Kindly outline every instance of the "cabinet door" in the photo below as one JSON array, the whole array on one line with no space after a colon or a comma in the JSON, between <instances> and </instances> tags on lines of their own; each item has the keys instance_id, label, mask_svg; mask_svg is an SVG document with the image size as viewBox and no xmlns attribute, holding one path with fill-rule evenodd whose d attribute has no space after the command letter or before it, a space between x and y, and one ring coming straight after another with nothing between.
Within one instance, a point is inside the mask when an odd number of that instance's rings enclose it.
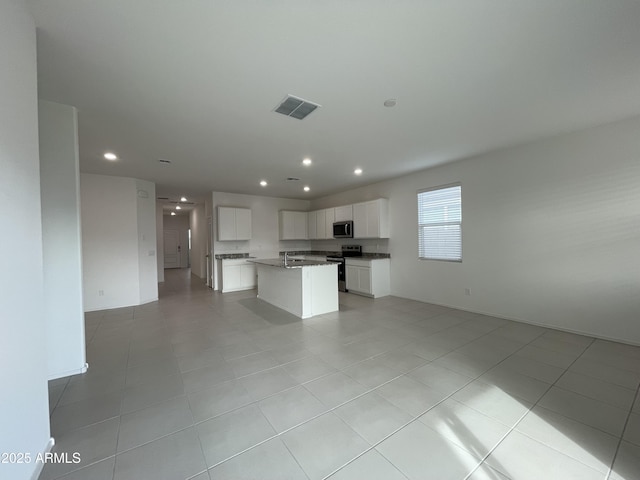
<instances>
[{"instance_id":1,"label":"cabinet door","mask_svg":"<svg viewBox=\"0 0 640 480\"><path fill-rule=\"evenodd\" d=\"M292 212L294 215L294 239L308 239L307 224L307 212Z\"/></svg>"},{"instance_id":2,"label":"cabinet door","mask_svg":"<svg viewBox=\"0 0 640 480\"><path fill-rule=\"evenodd\" d=\"M242 276L241 269L242 265L230 265L226 266L223 266L223 274L222 278L223 288L223 292L232 291L241 288L241 280Z\"/></svg>"},{"instance_id":3,"label":"cabinet door","mask_svg":"<svg viewBox=\"0 0 640 480\"><path fill-rule=\"evenodd\" d=\"M236 240L236 231L235 208L225 207L218 207L218 240L223 241Z\"/></svg>"},{"instance_id":4,"label":"cabinet door","mask_svg":"<svg viewBox=\"0 0 640 480\"><path fill-rule=\"evenodd\" d=\"M325 221L326 215L326 210L321 210L316 212L316 228L317 236L314 238L321 239L326 238L326 231L325 233L326 227Z\"/></svg>"},{"instance_id":5,"label":"cabinet door","mask_svg":"<svg viewBox=\"0 0 640 480\"><path fill-rule=\"evenodd\" d=\"M312 212L308 212L308 239L315 239L320 238L317 232L317 217L318 211L314 211Z\"/></svg>"},{"instance_id":6,"label":"cabinet door","mask_svg":"<svg viewBox=\"0 0 640 480\"><path fill-rule=\"evenodd\" d=\"M335 214L335 222L342 221L354 220L353 214L352 205L347 205L345 206L337 207L336 206L334 210Z\"/></svg>"},{"instance_id":7,"label":"cabinet door","mask_svg":"<svg viewBox=\"0 0 640 480\"><path fill-rule=\"evenodd\" d=\"M241 278L240 282L242 288L252 288L256 286L256 265L248 263L241 265Z\"/></svg>"},{"instance_id":8,"label":"cabinet door","mask_svg":"<svg viewBox=\"0 0 640 480\"><path fill-rule=\"evenodd\" d=\"M353 205L354 238L368 238L368 228L367 221L368 223L367 207L367 203L361 203Z\"/></svg>"},{"instance_id":9,"label":"cabinet door","mask_svg":"<svg viewBox=\"0 0 640 480\"><path fill-rule=\"evenodd\" d=\"M351 290L358 291L360 290L359 285L359 267L355 266L346 265L346 286L347 290Z\"/></svg>"},{"instance_id":10,"label":"cabinet door","mask_svg":"<svg viewBox=\"0 0 640 480\"><path fill-rule=\"evenodd\" d=\"M372 202L368 202L366 205L367 231L366 232L367 237L372 238L380 238L379 229L380 224L379 219L379 205L377 201Z\"/></svg>"},{"instance_id":11,"label":"cabinet door","mask_svg":"<svg viewBox=\"0 0 640 480\"><path fill-rule=\"evenodd\" d=\"M292 216L294 212L286 211L280 211L280 239L294 239L294 220Z\"/></svg>"},{"instance_id":12,"label":"cabinet door","mask_svg":"<svg viewBox=\"0 0 640 480\"><path fill-rule=\"evenodd\" d=\"M251 221L252 223L251 211L250 209L238 208L235 211L236 237L237 240L250 240L252 233L252 228Z\"/></svg>"},{"instance_id":13,"label":"cabinet door","mask_svg":"<svg viewBox=\"0 0 640 480\"><path fill-rule=\"evenodd\" d=\"M356 267L358 270L358 285L359 291L365 293L370 294L372 293L371 284L371 269L366 267Z\"/></svg>"},{"instance_id":14,"label":"cabinet door","mask_svg":"<svg viewBox=\"0 0 640 480\"><path fill-rule=\"evenodd\" d=\"M321 238L329 239L333 239L333 224L335 220L335 212L333 208L325 210L325 236Z\"/></svg>"}]
</instances>

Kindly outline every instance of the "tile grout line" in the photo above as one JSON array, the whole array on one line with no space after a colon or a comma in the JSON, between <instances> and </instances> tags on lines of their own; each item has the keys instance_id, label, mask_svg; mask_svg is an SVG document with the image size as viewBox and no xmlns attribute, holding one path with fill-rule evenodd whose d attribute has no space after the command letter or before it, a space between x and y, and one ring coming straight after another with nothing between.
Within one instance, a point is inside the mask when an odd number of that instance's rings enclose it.
<instances>
[{"instance_id":1,"label":"tile grout line","mask_svg":"<svg viewBox=\"0 0 640 480\"><path fill-rule=\"evenodd\" d=\"M524 348L545 334L547 332L542 332L536 337L523 345L517 350L510 354L502 360L489 369L472 378L466 383L438 402L419 414L413 419L395 430L383 438L364 452L359 455L342 466L323 479L326 480L330 476L336 473L340 470L360 457L369 451L375 449L377 446L409 425L413 423L428 412L437 407L443 403L448 400L461 390L465 388L487 372L492 369L499 365L515 354L515 353ZM470 473L470 475L481 465L485 458L483 458ZM478 339L488 335L501 327L496 327L496 328L484 334L480 337ZM484 416L488 416L483 413L476 410L469 406L466 407L469 408L479 413ZM434 361L452 352L448 352L433 360ZM461 348L469 343L471 343L475 340L473 340L458 347ZM421 367L416 367L415 369L409 370L411 371ZM379 452L382 456L386 459L383 454ZM391 464L395 466L394 464L387 459ZM439 435L437 431L435 433ZM430 427L424 425L428 428Z\"/></svg>"},{"instance_id":2,"label":"tile grout line","mask_svg":"<svg viewBox=\"0 0 640 480\"><path fill-rule=\"evenodd\" d=\"M636 391L633 401L631 404L626 420L618 441L615 452L611 461L606 477L607 480L611 478L612 473L614 473L613 467L618 456L620 448L623 442L624 436L626 432L631 416L633 412L633 408L636 402L640 397L640 384L639 384Z\"/></svg>"},{"instance_id":3,"label":"tile grout line","mask_svg":"<svg viewBox=\"0 0 640 480\"><path fill-rule=\"evenodd\" d=\"M385 385L393 381L402 376L404 376L416 369L432 363L440 358L456 351L468 344L473 342L488 335L492 332L500 328L505 325L501 325L487 332L482 335L459 346L453 350L445 353L431 360L424 359L426 363L413 368L375 387L371 388L363 393L336 406L303 422L300 423L259 443L232 456L214 465L216 466L227 461L234 457L265 443L266 442L282 435L297 427L313 420L327 413L331 412L344 405L372 392L384 385ZM398 346L395 346L389 349L363 359L359 361L337 370L315 378L308 381L280 391L258 400L256 400L246 405L228 411L212 417L201 422L196 423L193 416L193 411L191 408L191 404L189 401L189 407L193 424L190 426L162 436L158 438L127 450L119 453L124 453L130 451L134 448L138 448L139 447L173 434L194 427L204 422L228 413L232 412L250 405L256 405L261 411L259 403L266 398L270 398L283 392L290 390L299 386L303 386L311 382L331 375L339 372L349 376L348 374L344 373L344 370L351 367L376 358L389 353L389 352L412 343L411 341ZM329 475L332 475L354 461L356 459L373 449L383 441L396 433L403 428L419 419L420 416L439 405L456 393L477 379L509 358L513 356L518 352L545 334L547 332L543 332L535 338L523 345L517 350L510 354L501 361L484 371L452 393L419 415L411 421L396 430L353 459L346 463ZM583 356L586 351L595 341L593 338L591 342L569 366L565 368L563 373L555 380L545 392L533 405L511 428L503 437L481 461L474 471L477 469L504 439L509 433L511 433L520 422L540 401L548 392L562 377L577 360ZM232 381L271 370L280 367L284 367L289 364L310 357L310 355L317 356L315 353L311 352L310 354L300 359L292 360L267 369L227 380L228 381ZM450 329L472 321L472 319L464 319L464 321L433 333L426 337L440 333ZM131 341L129 341L129 350L127 351L126 374L127 376L131 351ZM268 350L263 350L235 358L243 358L260 353L269 352L277 349L270 349ZM627 417L627 421L625 424L625 429L631 415L631 411L633 408L633 402ZM337 341L338 339L326 336L326 335L319 332L315 332L319 335L322 335L333 341ZM347 346L360 341L367 341L366 338L361 340L355 340L345 345ZM92 339L95 339L98 329L96 328L92 335ZM616 452L616 455L622 441L622 437L621 435ZM298 344L303 342L296 341L286 345ZM119 436L120 421L121 413L118 416L119 420L118 435ZM342 418L338 416L338 417L346 426L350 428ZM189 394L185 392L183 395L188 399ZM201 441L200 445L203 456L204 454ZM205 389L201 389L190 393L196 393ZM112 457L111 456L98 460L101 461ZM69 384L67 381L63 394ZM547 331L550 330L546 327L540 327ZM452 370L445 366L440 367L449 370ZM116 454L113 455L115 458L118 454L116 446ZM297 460L293 454L289 451L296 461L297 463ZM225 382L221 382L212 386L219 385ZM638 395L638 391L636 388L636 399ZM83 428L90 425L86 425L77 428ZM54 409L58 406L59 398ZM104 319L103 317L100 321L101 324ZM181 376L185 372L179 372ZM141 410L148 407L144 407L136 411ZM115 473L115 461L114 463L114 475ZM350 377L355 381L356 378ZM439 315L447 314L445 312ZM122 408L122 399L121 401L121 410ZM107 419L101 420L101 422L107 420ZM453 370L453 372L458 373L457 371ZM174 359L176 356L174 352ZM205 466L206 464L206 457L205 459ZM470 475L474 472L472 471L469 475ZM526 374L520 374L526 376ZM171 397L176 399L177 397ZM99 421L94 423L100 423ZM360 435L355 432L356 435ZM199 475L201 472L195 475ZM614 460L615 462L615 455Z\"/></svg>"},{"instance_id":4,"label":"tile grout line","mask_svg":"<svg viewBox=\"0 0 640 480\"><path fill-rule=\"evenodd\" d=\"M209 468L213 468L234 458L273 439L281 436L298 427L314 420L325 414L330 413L339 408L363 396L373 392L377 389L401 377L414 370L431 363L441 357L447 355L450 351L431 360L427 360L427 363L415 367L383 383L364 392L329 409L287 429L260 442L219 462L211 467ZM337 372L333 372L297 385L275 393L256 401L225 413L229 413L254 404L258 407L263 415L262 410L258 404L261 401L302 385L304 388L304 383L309 383L318 379L337 373L344 373L342 369ZM414 419L383 438L383 439L343 465L335 471L328 475L332 475L345 466L374 448L378 444L401 429L410 424L425 412L424 412ZM385 351L345 367L348 368L352 366L374 358L381 355L388 353L388 351ZM501 325L485 333L479 337L460 346L459 348L487 335L488 335L495 330L501 328ZM433 406L429 410L433 408L441 403L452 395L457 392L457 390ZM338 419L344 423L350 430L353 430L342 418L337 415ZM461 387L462 388L475 379L471 379L469 382ZM221 414L211 418L216 418L225 414ZM199 423L203 423L212 419L208 419ZM358 433L354 431L355 434L362 438ZM316 398L312 392L308 392ZM363 439L367 444L369 442ZM358 382L351 377L354 381ZM306 387L305 390L309 391ZM448 328L453 328L454 326Z\"/></svg>"},{"instance_id":5,"label":"tile grout line","mask_svg":"<svg viewBox=\"0 0 640 480\"><path fill-rule=\"evenodd\" d=\"M549 387L527 411L523 414L485 455L473 471L470 472L464 480L468 480L471 475L483 464L485 463L487 459L500 445L516 428L521 422L538 404L544 397L564 375L574 363L578 361L582 356L595 341L594 337L591 342L584 348L582 352L571 364L566 367L564 371ZM539 443L541 443L547 447L590 468L592 468L580 461L561 452L550 446L539 441L525 434L524 435ZM508 474L499 470L498 471L502 474L508 476ZM491 465L488 466L492 468Z\"/></svg>"}]
</instances>

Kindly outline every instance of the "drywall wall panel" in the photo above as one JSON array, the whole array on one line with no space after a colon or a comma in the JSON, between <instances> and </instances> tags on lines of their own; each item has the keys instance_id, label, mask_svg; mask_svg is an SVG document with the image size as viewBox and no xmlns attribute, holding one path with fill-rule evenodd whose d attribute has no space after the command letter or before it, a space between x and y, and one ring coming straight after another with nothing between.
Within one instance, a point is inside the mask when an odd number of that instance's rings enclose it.
<instances>
[{"instance_id":1,"label":"drywall wall panel","mask_svg":"<svg viewBox=\"0 0 640 480\"><path fill-rule=\"evenodd\" d=\"M77 127L77 113L74 107L39 100L39 126L40 172L43 244L44 282L48 372L50 379L81 373L86 370L85 333L82 292L82 275L79 174Z\"/></svg>"},{"instance_id":2,"label":"drywall wall panel","mask_svg":"<svg viewBox=\"0 0 640 480\"><path fill-rule=\"evenodd\" d=\"M139 259L136 179L82 173L80 182L83 256L83 286L85 311L90 311L136 305L140 303Z\"/></svg>"},{"instance_id":3,"label":"drywall wall panel","mask_svg":"<svg viewBox=\"0 0 640 480\"><path fill-rule=\"evenodd\" d=\"M47 380L48 371L43 281L43 266L38 139L38 121L35 25L24 2L11 0L0 0L0 122L0 199L4 207L0 212L3 233L0 237L0 248L4 251L3 274L0 278L0 383L2 390L0 397L0 452L28 453L34 458L51 446L50 439ZM42 463L0 463L0 478L18 480L36 479Z\"/></svg>"},{"instance_id":4,"label":"drywall wall panel","mask_svg":"<svg viewBox=\"0 0 640 480\"><path fill-rule=\"evenodd\" d=\"M640 218L640 144L637 140L640 117L630 119L482 155L313 201L312 209L323 208L381 197L389 198L391 235L390 239L392 294L400 296L631 343L640 344L640 324L636 321L640 307L640 230L638 226ZM417 190L461 181L463 208L463 262L459 263L419 260L417 256Z\"/></svg>"},{"instance_id":5,"label":"drywall wall panel","mask_svg":"<svg viewBox=\"0 0 640 480\"><path fill-rule=\"evenodd\" d=\"M139 299L140 304L158 300L158 283L156 251L157 246L156 235L156 215L155 184L151 182L135 179L136 203L138 250Z\"/></svg>"}]
</instances>

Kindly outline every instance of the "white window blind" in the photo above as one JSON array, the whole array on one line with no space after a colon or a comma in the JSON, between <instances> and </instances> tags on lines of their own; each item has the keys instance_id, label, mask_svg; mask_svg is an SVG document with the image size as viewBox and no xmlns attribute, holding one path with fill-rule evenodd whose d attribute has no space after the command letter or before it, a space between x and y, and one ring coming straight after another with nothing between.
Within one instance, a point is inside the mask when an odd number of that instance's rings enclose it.
<instances>
[{"instance_id":1,"label":"white window blind","mask_svg":"<svg viewBox=\"0 0 640 480\"><path fill-rule=\"evenodd\" d=\"M419 192L417 196L418 204L418 238L419 258L428 259L462 261L462 240L461 229L462 225L461 198L461 185L455 185Z\"/></svg>"}]
</instances>

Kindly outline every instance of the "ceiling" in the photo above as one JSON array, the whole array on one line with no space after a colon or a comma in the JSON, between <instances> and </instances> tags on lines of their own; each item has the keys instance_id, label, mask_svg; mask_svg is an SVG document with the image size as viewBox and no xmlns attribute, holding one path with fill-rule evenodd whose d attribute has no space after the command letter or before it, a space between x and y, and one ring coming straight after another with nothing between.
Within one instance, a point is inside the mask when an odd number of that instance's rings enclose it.
<instances>
[{"instance_id":1,"label":"ceiling","mask_svg":"<svg viewBox=\"0 0 640 480\"><path fill-rule=\"evenodd\" d=\"M210 190L292 198L311 199L500 148L640 114L640 3L636 0L313 0L190 0L28 0L38 28L39 97L78 107L81 172L134 177L156 182L158 196L201 201ZM288 93L322 105L306 119L298 120L273 112ZM102 157L106 151L116 152L120 159L110 163ZM382 104L392 97L398 104L390 109ZM308 155L314 162L307 168L300 162ZM352 174L357 166L365 171L360 177ZM258 186L261 179L268 180L267 188Z\"/></svg>"}]
</instances>

